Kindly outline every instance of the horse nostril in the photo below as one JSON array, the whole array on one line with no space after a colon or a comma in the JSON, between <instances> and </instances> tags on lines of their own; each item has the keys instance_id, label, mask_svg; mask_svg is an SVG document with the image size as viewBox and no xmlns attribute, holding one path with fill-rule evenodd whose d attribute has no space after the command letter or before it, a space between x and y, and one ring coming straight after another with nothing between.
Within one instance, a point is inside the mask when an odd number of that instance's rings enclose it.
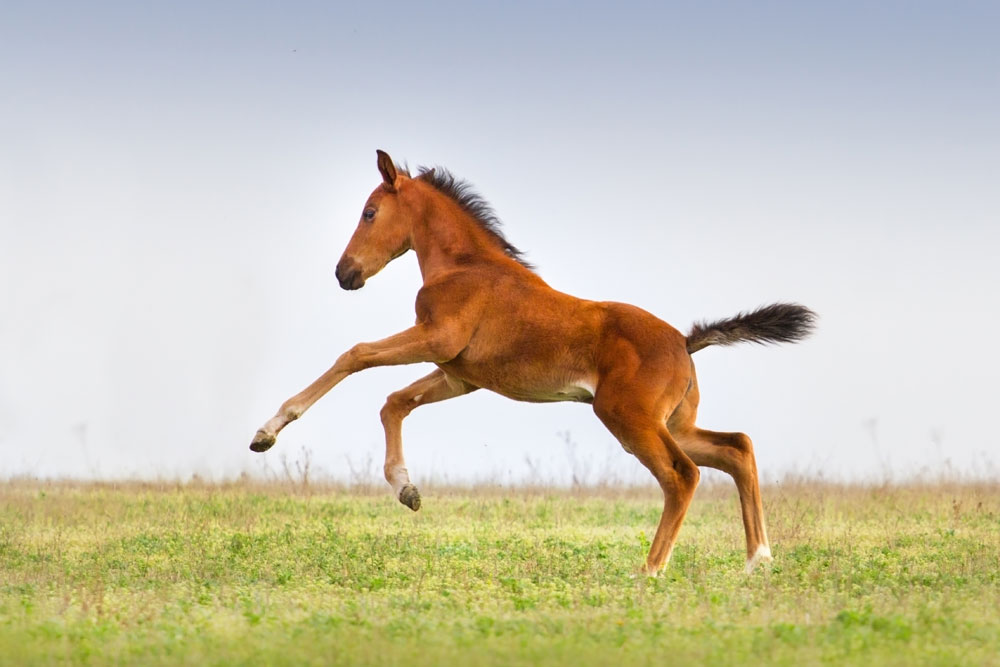
<instances>
[{"instance_id":1,"label":"horse nostril","mask_svg":"<svg viewBox=\"0 0 1000 667\"><path fill-rule=\"evenodd\" d=\"M339 262L335 270L335 274L341 287L346 290L353 290L358 289L364 285L364 280L360 269L352 259L345 258Z\"/></svg>"},{"instance_id":2,"label":"horse nostril","mask_svg":"<svg viewBox=\"0 0 1000 667\"><path fill-rule=\"evenodd\" d=\"M346 290L355 290L364 286L364 282L360 270L354 269L347 273L342 277L339 280L341 287Z\"/></svg>"}]
</instances>

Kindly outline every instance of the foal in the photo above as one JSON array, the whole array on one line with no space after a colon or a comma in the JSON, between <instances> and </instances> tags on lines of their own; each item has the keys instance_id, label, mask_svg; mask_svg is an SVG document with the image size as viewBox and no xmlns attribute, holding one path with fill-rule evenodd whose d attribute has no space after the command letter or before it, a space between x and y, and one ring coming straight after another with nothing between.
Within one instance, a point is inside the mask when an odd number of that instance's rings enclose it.
<instances>
[{"instance_id":1,"label":"foal","mask_svg":"<svg viewBox=\"0 0 1000 667\"><path fill-rule=\"evenodd\" d=\"M418 511L421 499L405 468L401 435L402 421L414 408L484 388L519 401L578 401L592 404L594 412L622 445L648 468L662 488L665 506L643 570L653 575L667 563L699 478L699 465L729 472L738 487L747 544L747 573L762 561L771 560L752 444L746 434L706 431L695 426L699 395L691 354L705 347L747 341L762 343L798 341L812 330L815 314L796 304L775 304L722 321L695 324L688 337L644 310L622 303L586 301L554 290L537 275L499 231L497 219L486 202L445 170L424 169L415 177L396 167L388 154L378 150L377 164L383 180L366 201L358 226L338 264L335 273L343 289L357 290L392 260L414 249L424 282L416 297L416 326L379 341L354 345L309 387L288 400L256 434L249 448L261 453L274 445L277 434L347 376L370 367L431 362L438 367L427 376L390 395L380 413L386 440L385 476L400 502Z\"/></svg>"}]
</instances>

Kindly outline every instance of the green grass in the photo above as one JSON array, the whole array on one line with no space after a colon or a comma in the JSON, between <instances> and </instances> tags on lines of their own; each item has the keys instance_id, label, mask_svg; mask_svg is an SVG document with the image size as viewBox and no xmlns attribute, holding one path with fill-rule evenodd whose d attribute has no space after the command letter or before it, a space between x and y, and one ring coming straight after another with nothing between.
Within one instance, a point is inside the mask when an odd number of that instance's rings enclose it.
<instances>
[{"instance_id":1,"label":"green grass","mask_svg":"<svg viewBox=\"0 0 1000 667\"><path fill-rule=\"evenodd\" d=\"M387 494L273 485L85 485L15 482L0 486L0 663L283 664L650 664L1000 664L1000 486L947 484L873 488L795 482L763 489L776 561L772 567L745 577L743 536L735 494L730 485L706 485L695 499L669 566L657 580L636 575L662 506L655 490L557 492L540 490L424 490L424 508L414 515Z\"/></svg>"}]
</instances>

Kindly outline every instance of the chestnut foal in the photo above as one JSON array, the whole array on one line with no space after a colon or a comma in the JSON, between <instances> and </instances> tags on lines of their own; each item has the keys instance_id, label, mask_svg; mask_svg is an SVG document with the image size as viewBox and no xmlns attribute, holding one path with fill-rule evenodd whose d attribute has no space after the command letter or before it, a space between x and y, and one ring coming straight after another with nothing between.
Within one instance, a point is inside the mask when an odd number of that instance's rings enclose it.
<instances>
[{"instance_id":1,"label":"chestnut foal","mask_svg":"<svg viewBox=\"0 0 1000 667\"><path fill-rule=\"evenodd\" d=\"M416 297L416 326L382 340L353 346L307 389L289 399L256 434L250 448L261 453L274 445L277 434L350 374L375 366L432 362L438 367L428 375L390 396L380 412L386 439L384 474L398 499L413 510L420 509L420 496L405 467L401 435L402 421L415 407L449 399L483 388L523 402L574 401L592 403L594 412L621 444L648 468L662 488L665 506L643 570L653 575L667 563L699 478L698 465L720 469L732 475L738 489L747 543L747 572L770 557L752 441L744 434L707 431L695 426L699 395L691 354L703 347L749 341L761 343L798 341L810 332L816 315L798 304L775 304L725 320L695 325L688 337L646 311L627 304L583 300L554 290L537 275L499 231L497 219L486 202L445 170L421 169L416 177L397 167L386 153L378 151L377 165L383 180L366 201L358 226L337 266L336 275L343 289L358 290L388 262L414 249L424 282Z\"/></svg>"}]
</instances>

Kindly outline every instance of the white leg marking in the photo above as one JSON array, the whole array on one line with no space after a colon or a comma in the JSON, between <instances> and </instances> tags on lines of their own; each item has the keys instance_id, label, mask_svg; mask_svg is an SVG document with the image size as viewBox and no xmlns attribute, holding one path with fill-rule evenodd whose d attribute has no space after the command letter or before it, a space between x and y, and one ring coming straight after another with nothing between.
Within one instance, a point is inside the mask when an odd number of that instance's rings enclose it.
<instances>
[{"instance_id":1,"label":"white leg marking","mask_svg":"<svg viewBox=\"0 0 1000 667\"><path fill-rule=\"evenodd\" d=\"M752 573L757 566L762 562L769 562L773 560L772 554L769 546L765 544L760 544L752 557L748 558L745 569L746 574Z\"/></svg>"},{"instance_id":2,"label":"white leg marking","mask_svg":"<svg viewBox=\"0 0 1000 667\"><path fill-rule=\"evenodd\" d=\"M404 467L398 466L393 468L392 468L388 476L388 480L392 487L395 495L399 498L401 491L407 485L411 483L408 474L408 470Z\"/></svg>"},{"instance_id":3,"label":"white leg marking","mask_svg":"<svg viewBox=\"0 0 1000 667\"><path fill-rule=\"evenodd\" d=\"M668 565L670 561L672 555L673 547L671 547L663 563L660 567L655 570L647 570L645 566L643 566L642 570L645 576L652 578L657 578L660 574Z\"/></svg>"}]
</instances>

